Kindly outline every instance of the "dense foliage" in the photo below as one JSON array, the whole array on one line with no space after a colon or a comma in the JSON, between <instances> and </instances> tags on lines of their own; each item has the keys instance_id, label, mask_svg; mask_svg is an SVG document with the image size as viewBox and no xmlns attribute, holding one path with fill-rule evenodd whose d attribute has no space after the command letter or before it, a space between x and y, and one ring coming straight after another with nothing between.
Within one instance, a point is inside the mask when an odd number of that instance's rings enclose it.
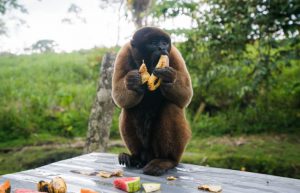
<instances>
[{"instance_id":1,"label":"dense foliage","mask_svg":"<svg viewBox=\"0 0 300 193\"><path fill-rule=\"evenodd\" d=\"M193 126L199 132L208 132L215 128L215 133L250 133L268 131L284 131L299 128L300 97L299 74L300 40L299 36L300 16L300 3L294 0L284 1L280 0L268 1L255 0L247 1L201 0L196 1L186 0L179 1L161 1L155 12L155 16L174 17L181 15L189 16L193 24L191 29L172 30L177 34L185 36L187 40L179 45L192 74L195 94L191 107L194 122Z\"/></svg>"},{"instance_id":2,"label":"dense foliage","mask_svg":"<svg viewBox=\"0 0 300 193\"><path fill-rule=\"evenodd\" d=\"M61 54L49 53L19 56L7 55L1 56L0 63L0 94L1 98L0 103L0 135L1 141L5 141L21 137L27 137L36 133L49 133L71 137L75 135L85 136L90 108L96 92L96 84L99 73L99 65L104 50L98 50L85 51L68 54Z\"/></svg>"}]
</instances>

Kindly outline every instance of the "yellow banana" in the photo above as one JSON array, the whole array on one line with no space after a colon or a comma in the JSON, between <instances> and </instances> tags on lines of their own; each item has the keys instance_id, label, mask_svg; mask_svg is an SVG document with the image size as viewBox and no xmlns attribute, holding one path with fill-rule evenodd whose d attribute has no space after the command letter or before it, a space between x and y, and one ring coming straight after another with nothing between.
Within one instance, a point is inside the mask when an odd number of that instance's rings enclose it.
<instances>
[{"instance_id":1,"label":"yellow banana","mask_svg":"<svg viewBox=\"0 0 300 193\"><path fill-rule=\"evenodd\" d=\"M149 78L147 83L148 87L149 90L152 91L156 90L160 85L161 81L159 78L152 74L151 75ZM157 66L156 64L156 68L163 68L169 66L169 59L167 55L161 55L160 59L159 60Z\"/></svg>"},{"instance_id":2,"label":"yellow banana","mask_svg":"<svg viewBox=\"0 0 300 193\"><path fill-rule=\"evenodd\" d=\"M143 62L141 66L140 67L139 72L141 76L142 80L142 84L143 84L148 81L148 80L150 76L150 75L147 70L147 68L144 62L144 59Z\"/></svg>"}]
</instances>

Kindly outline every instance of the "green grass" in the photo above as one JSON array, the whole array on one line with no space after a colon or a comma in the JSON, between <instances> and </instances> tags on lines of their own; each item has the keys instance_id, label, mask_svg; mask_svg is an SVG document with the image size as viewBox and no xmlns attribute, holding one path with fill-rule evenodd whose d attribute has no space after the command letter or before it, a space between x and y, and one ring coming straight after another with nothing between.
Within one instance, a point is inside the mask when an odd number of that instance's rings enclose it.
<instances>
[{"instance_id":1,"label":"green grass","mask_svg":"<svg viewBox=\"0 0 300 193\"><path fill-rule=\"evenodd\" d=\"M42 133L40 134L35 134L31 135L27 138L19 138L8 141L4 141L0 143L0 150L9 149L13 149L22 147L27 146L35 146L47 144L55 144L59 142L60 143L66 143L70 140L67 138L55 135L52 135L48 133Z\"/></svg>"},{"instance_id":2,"label":"green grass","mask_svg":"<svg viewBox=\"0 0 300 193\"><path fill-rule=\"evenodd\" d=\"M27 149L23 150L1 153L0 154L0 175L34 168L48 164L57 161L77 156L81 154L82 154L82 149L71 148L67 147L61 148L45 148L39 147L37 148Z\"/></svg>"},{"instance_id":3,"label":"green grass","mask_svg":"<svg viewBox=\"0 0 300 193\"><path fill-rule=\"evenodd\" d=\"M300 179L300 155L299 157L300 141L296 135L289 135L283 134L279 135L271 134L264 134L262 135L248 135L232 137L228 136L216 137L217 136L204 138L194 137L187 147L182 159L182 163L189 163L198 165L232 169L237 170L242 170L288 177L296 178ZM0 175L13 172L34 168L60 160L76 156L82 154L82 147L80 146L70 148L68 145L78 143L78 139L73 139L44 135L31 138L27 142L12 142L14 145L7 148L6 144L1 143L0 150ZM107 150L111 153L129 152L124 147L113 146Z\"/></svg>"},{"instance_id":4,"label":"green grass","mask_svg":"<svg viewBox=\"0 0 300 193\"><path fill-rule=\"evenodd\" d=\"M187 149L187 151L183 158L183 162L185 162L216 167L228 168L238 170L244 169L248 171L262 173L270 174L289 177L300 178L300 155L299 157L300 141L296 135L284 135L264 134L262 135L256 135L232 137L227 136L221 137L210 137L203 139L200 138L192 140Z\"/></svg>"},{"instance_id":5,"label":"green grass","mask_svg":"<svg viewBox=\"0 0 300 193\"><path fill-rule=\"evenodd\" d=\"M222 168L227 168L237 170L244 170L248 171L275 175L296 178L300 178L300 156L299 152L300 146L300 139L295 135L284 135L265 134L261 135L240 136L232 137L228 136L218 137L216 136L203 138L195 137L191 140L183 156L182 161L185 163ZM108 151L115 153L126 152L126 148L113 147Z\"/></svg>"},{"instance_id":6,"label":"green grass","mask_svg":"<svg viewBox=\"0 0 300 193\"><path fill-rule=\"evenodd\" d=\"M37 133L48 132L52 134L67 136L85 135L85 131L90 108L95 96L97 79L99 75L99 65L101 61L104 50L95 49L88 52L76 52L68 54L61 54L49 53L27 56L1 56L0 61L0 94L1 98L0 103L0 138L3 140L10 140L20 137L28 137L33 134Z\"/></svg>"},{"instance_id":7,"label":"green grass","mask_svg":"<svg viewBox=\"0 0 300 193\"><path fill-rule=\"evenodd\" d=\"M258 135L243 135L231 137L229 136L221 136L193 137L184 153L182 161L186 163L239 170L243 168L249 171L296 178L300 178L300 158L299 153L300 145L299 134L262 134ZM70 148L64 147L59 149L54 145L65 144L70 144L74 143L74 139L67 138L47 133L29 135L28 139L20 138L8 141L1 141L0 146L0 174L3 174L33 168L56 161L78 155L82 153L82 149ZM115 147L111 147L108 152L117 153L127 151L125 148ZM111 130L115 139L118 139L118 132ZM116 119L113 124L117 124ZM30 148L22 149L29 146Z\"/></svg>"}]
</instances>

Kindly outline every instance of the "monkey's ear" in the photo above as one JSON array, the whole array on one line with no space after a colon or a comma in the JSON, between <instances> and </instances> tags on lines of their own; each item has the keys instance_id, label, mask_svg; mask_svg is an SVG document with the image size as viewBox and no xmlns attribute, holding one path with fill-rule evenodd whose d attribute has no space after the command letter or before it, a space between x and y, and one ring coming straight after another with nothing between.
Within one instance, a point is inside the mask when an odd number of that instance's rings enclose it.
<instances>
[{"instance_id":1,"label":"monkey's ear","mask_svg":"<svg viewBox=\"0 0 300 193\"><path fill-rule=\"evenodd\" d=\"M134 47L132 48L136 47L136 42L132 39L130 42L132 47Z\"/></svg>"}]
</instances>

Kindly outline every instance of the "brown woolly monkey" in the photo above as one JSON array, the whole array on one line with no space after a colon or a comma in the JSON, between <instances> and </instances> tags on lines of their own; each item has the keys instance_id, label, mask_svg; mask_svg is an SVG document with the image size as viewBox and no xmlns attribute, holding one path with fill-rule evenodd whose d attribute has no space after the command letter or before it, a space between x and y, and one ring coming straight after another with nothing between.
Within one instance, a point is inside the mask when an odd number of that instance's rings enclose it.
<instances>
[{"instance_id":1,"label":"brown woolly monkey","mask_svg":"<svg viewBox=\"0 0 300 193\"><path fill-rule=\"evenodd\" d=\"M112 86L112 94L114 102L122 109L119 121L119 127L122 138L131 154L123 153L119 154L119 163L131 167L143 168L143 173L151 175L161 175L169 169L174 168L179 162L187 143L191 137L191 133L185 115L185 108L190 102L193 93L191 84L191 80L184 61L180 53L175 46L171 44L171 40L169 35L161 29L153 27L145 27L136 31L133 36L131 41L124 45L119 52L116 59L114 68ZM142 84L141 76L138 70L144 59L148 72L153 74L161 79L161 85L154 91L149 91L146 84ZM168 55L169 59L169 66L159 69L155 67L161 55Z\"/></svg>"}]
</instances>

